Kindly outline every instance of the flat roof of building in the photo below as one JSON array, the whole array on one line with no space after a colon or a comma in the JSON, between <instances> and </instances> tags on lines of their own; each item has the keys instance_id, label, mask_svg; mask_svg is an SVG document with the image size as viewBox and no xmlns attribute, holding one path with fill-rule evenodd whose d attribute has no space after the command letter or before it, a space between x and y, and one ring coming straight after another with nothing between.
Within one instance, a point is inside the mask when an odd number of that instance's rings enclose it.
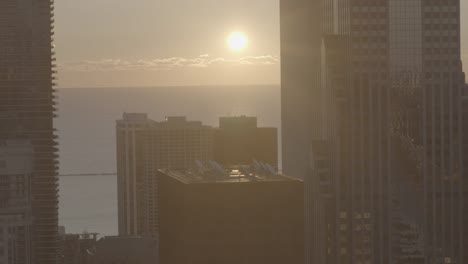
<instances>
[{"instance_id":1,"label":"flat roof of building","mask_svg":"<svg viewBox=\"0 0 468 264\"><path fill-rule=\"evenodd\" d=\"M181 128L179 127L188 128L212 128L211 126L203 125L201 121L192 121L188 120L185 116L167 116L164 120L160 121L156 121L149 118L147 114L143 113L124 113L122 119L118 119L116 122L118 126L133 125L143 125L149 128L156 128L154 129L163 128Z\"/></svg>"},{"instance_id":2,"label":"flat roof of building","mask_svg":"<svg viewBox=\"0 0 468 264\"><path fill-rule=\"evenodd\" d=\"M161 169L160 172L181 182L187 184L198 184L221 183L243 183L266 182L302 182L302 180L283 175L283 174L267 172L263 170L261 171L257 171L249 166L240 166L227 169L219 170L209 170L205 171L197 170L179 170Z\"/></svg>"}]
</instances>

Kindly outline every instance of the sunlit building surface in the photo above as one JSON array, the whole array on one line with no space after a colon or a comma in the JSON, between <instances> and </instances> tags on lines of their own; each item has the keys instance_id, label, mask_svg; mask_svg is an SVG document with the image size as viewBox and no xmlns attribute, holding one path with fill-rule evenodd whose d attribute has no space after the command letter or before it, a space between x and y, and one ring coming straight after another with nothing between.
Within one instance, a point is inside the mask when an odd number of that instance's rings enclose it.
<instances>
[{"instance_id":1,"label":"sunlit building surface","mask_svg":"<svg viewBox=\"0 0 468 264\"><path fill-rule=\"evenodd\" d=\"M31 243L31 247L18 249L23 251L24 256L16 262L3 262L7 263L23 263L46 264L57 262L58 228L57 176L56 147L53 125L54 111L54 97L53 93L54 79L54 53L52 49L54 14L53 0L1 0L0 6L0 145L4 146L9 140L29 140L32 147L32 154L31 169L26 180L30 182L30 188L24 195L30 197L32 221L31 236L25 240ZM2 176L0 181L22 181L19 175ZM22 221L13 220L14 225ZM0 195L6 195L3 189ZM0 164L5 162L0 159ZM14 184L9 187L13 188Z\"/></svg>"},{"instance_id":2,"label":"sunlit building surface","mask_svg":"<svg viewBox=\"0 0 468 264\"><path fill-rule=\"evenodd\" d=\"M467 263L466 217L465 190L464 148L462 98L466 91L460 56L460 0L351 0L297 1L281 0L283 141L284 171L291 176L295 173L305 178L306 200L306 262L312 263Z\"/></svg>"},{"instance_id":3,"label":"sunlit building surface","mask_svg":"<svg viewBox=\"0 0 468 264\"><path fill-rule=\"evenodd\" d=\"M261 264L303 264L303 228L304 224L303 209L303 185L302 181L284 176L257 164L253 167L243 166L226 170L214 162L199 165L196 170L185 171L169 170L160 170L158 176L160 191L159 195L160 207L160 264L204 264L209 263L242 264L252 263Z\"/></svg>"}]
</instances>

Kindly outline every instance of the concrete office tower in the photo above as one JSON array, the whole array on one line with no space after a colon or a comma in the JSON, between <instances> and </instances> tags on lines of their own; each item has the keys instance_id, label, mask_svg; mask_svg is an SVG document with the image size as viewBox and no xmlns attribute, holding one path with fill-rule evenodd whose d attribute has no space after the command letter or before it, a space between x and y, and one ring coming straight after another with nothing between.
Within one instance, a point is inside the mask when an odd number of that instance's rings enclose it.
<instances>
[{"instance_id":1,"label":"concrete office tower","mask_svg":"<svg viewBox=\"0 0 468 264\"><path fill-rule=\"evenodd\" d=\"M124 114L122 119L117 121L117 151L118 195L119 223L119 236L157 236L158 223L157 208L157 201L153 198L157 196L157 183L155 179L156 172L159 168L180 169L187 169L195 165L197 160L208 160L213 158L213 142L214 128L202 125L201 122L187 121L185 117L168 117L164 122L158 122L148 119L147 114Z\"/></svg>"},{"instance_id":2,"label":"concrete office tower","mask_svg":"<svg viewBox=\"0 0 468 264\"><path fill-rule=\"evenodd\" d=\"M263 171L259 168L254 170L244 167L225 171L218 166L202 169L195 171L161 170L158 175L160 186L160 264L183 264L187 263L198 264L215 263L232 264L245 263L268 264L303 264L303 183L299 180Z\"/></svg>"},{"instance_id":3,"label":"concrete office tower","mask_svg":"<svg viewBox=\"0 0 468 264\"><path fill-rule=\"evenodd\" d=\"M33 162L34 154L32 146L29 141L25 140L19 141L10 140L0 145L0 263L17 264L32 264L32 223L32 195L31 191L32 183Z\"/></svg>"},{"instance_id":4,"label":"concrete office tower","mask_svg":"<svg viewBox=\"0 0 468 264\"><path fill-rule=\"evenodd\" d=\"M31 176L31 188L33 225L31 262L35 264L56 263L58 240L57 236L58 222L56 145L53 126L54 110L54 97L53 93L54 79L54 53L52 49L54 13L53 0L1 0L0 5L0 70L0 143L5 145L5 141L19 139L29 139L32 145L34 154Z\"/></svg>"},{"instance_id":5,"label":"concrete office tower","mask_svg":"<svg viewBox=\"0 0 468 264\"><path fill-rule=\"evenodd\" d=\"M460 0L350 0L296 1L281 0L283 128L284 156L288 157L283 165L285 172L290 174L301 168L300 175L305 177L306 201L306 263L413 263L422 255L421 263L463 263L467 261L463 251L467 244L464 234L463 208L464 162L461 97L466 91L460 56Z\"/></svg>"},{"instance_id":6,"label":"concrete office tower","mask_svg":"<svg viewBox=\"0 0 468 264\"><path fill-rule=\"evenodd\" d=\"M219 120L219 129L216 129L214 145L214 160L227 167L235 165L249 165L255 160L269 164L276 168L278 167L278 134L276 128L258 127L256 117L238 116L240 117L221 117Z\"/></svg>"}]
</instances>

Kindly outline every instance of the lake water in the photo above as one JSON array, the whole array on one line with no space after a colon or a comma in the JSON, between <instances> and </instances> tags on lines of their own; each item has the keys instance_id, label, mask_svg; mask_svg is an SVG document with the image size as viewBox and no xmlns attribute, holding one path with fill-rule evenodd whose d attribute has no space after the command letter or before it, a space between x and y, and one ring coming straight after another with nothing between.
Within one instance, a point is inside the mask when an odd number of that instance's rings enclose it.
<instances>
[{"instance_id":1,"label":"lake water","mask_svg":"<svg viewBox=\"0 0 468 264\"><path fill-rule=\"evenodd\" d=\"M139 112L148 113L153 120L162 120L166 116L186 116L191 120L199 120L208 125L217 126L219 116L245 115L257 116L260 126L280 127L280 86L218 86L198 87L119 88L60 89L58 93L59 99L59 116L56 121L59 136L60 152L60 174L107 173L116 171L115 155L115 120L119 119L124 112ZM66 226L67 232L74 233L86 231L99 233L103 235L117 235L117 189L115 176L101 176L91 177L82 176L78 177L60 177L60 225Z\"/></svg>"}]
</instances>

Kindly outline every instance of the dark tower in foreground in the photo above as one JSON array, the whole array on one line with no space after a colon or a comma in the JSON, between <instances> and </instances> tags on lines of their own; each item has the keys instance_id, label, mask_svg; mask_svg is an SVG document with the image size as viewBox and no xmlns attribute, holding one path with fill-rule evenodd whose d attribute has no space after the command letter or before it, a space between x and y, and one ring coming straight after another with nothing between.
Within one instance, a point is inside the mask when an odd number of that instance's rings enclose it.
<instances>
[{"instance_id":1,"label":"dark tower in foreground","mask_svg":"<svg viewBox=\"0 0 468 264\"><path fill-rule=\"evenodd\" d=\"M29 141L32 151L32 166L30 172L30 189L32 220L31 226L30 249L18 254L29 255L17 263L52 264L57 262L58 232L58 203L57 194L58 188L56 155L57 151L53 126L54 110L54 52L52 52L54 0L2 0L0 6L0 145L19 140L24 143Z\"/></svg>"},{"instance_id":2,"label":"dark tower in foreground","mask_svg":"<svg viewBox=\"0 0 468 264\"><path fill-rule=\"evenodd\" d=\"M290 175L295 169L304 168L298 173L305 173L306 235L306 263L430 263L466 263L465 249L467 244L466 227L463 214L467 209L464 194L467 174L464 165L466 133L463 129L462 101L466 88L460 53L460 0L318 0L314 1L294 0L282 0L281 4L283 141L284 171Z\"/></svg>"},{"instance_id":3,"label":"dark tower in foreground","mask_svg":"<svg viewBox=\"0 0 468 264\"><path fill-rule=\"evenodd\" d=\"M252 263L261 264L303 264L303 186L302 181L273 173L259 166L253 170L241 166L234 170L224 171L217 165L211 169L200 168L196 171L182 171L160 170L158 174L160 211L160 264L202 264L209 263L242 264Z\"/></svg>"}]
</instances>

